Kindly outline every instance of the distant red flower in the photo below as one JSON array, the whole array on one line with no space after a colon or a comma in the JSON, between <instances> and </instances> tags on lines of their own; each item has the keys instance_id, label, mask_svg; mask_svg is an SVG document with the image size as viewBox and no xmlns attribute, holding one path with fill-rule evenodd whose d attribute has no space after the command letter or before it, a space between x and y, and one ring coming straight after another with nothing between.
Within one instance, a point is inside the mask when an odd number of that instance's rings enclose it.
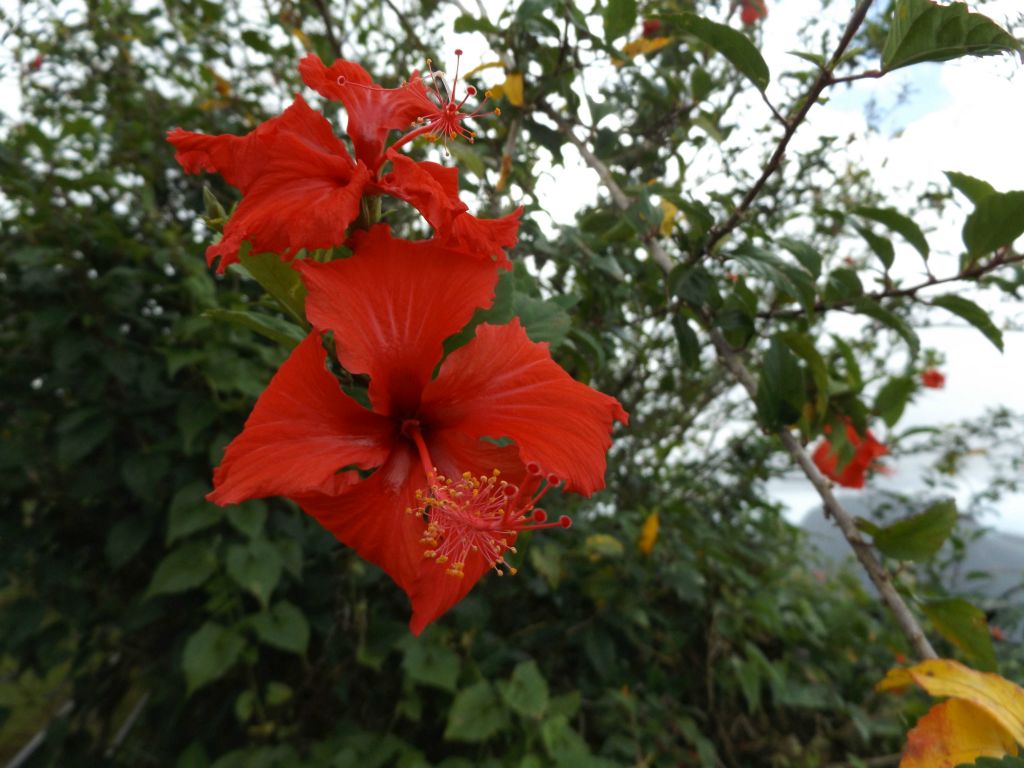
<instances>
[{"instance_id":1,"label":"distant red flower","mask_svg":"<svg viewBox=\"0 0 1024 768\"><path fill-rule=\"evenodd\" d=\"M747 25L751 25L767 16L766 0L740 0L741 12L741 21Z\"/></svg>"},{"instance_id":2,"label":"distant red flower","mask_svg":"<svg viewBox=\"0 0 1024 768\"><path fill-rule=\"evenodd\" d=\"M886 446L877 441L871 431L867 430L862 438L857 432L850 420L846 419L846 437L854 449L854 457L842 467L839 466L839 457L827 440L822 441L815 450L812 457L815 464L822 473L841 486L855 488L863 488L868 470L881 470L881 465L876 461L879 457L888 453ZM824 431L828 434L831 430L827 425Z\"/></svg>"},{"instance_id":3,"label":"distant red flower","mask_svg":"<svg viewBox=\"0 0 1024 768\"><path fill-rule=\"evenodd\" d=\"M43 54L39 53L32 60L29 64L28 67L30 71L35 72L39 70L44 62L44 58Z\"/></svg>"},{"instance_id":4,"label":"distant red flower","mask_svg":"<svg viewBox=\"0 0 1024 768\"><path fill-rule=\"evenodd\" d=\"M944 374L937 369L931 368L922 372L920 377L923 385L928 388L934 388L939 389L944 388L946 379Z\"/></svg>"},{"instance_id":5,"label":"distant red flower","mask_svg":"<svg viewBox=\"0 0 1024 768\"><path fill-rule=\"evenodd\" d=\"M489 305L498 275L492 264L447 250L436 241L409 242L392 238L387 226L379 225L353 238L354 256L328 263L297 262L308 290L306 308L314 330L292 353L260 397L242 432L228 447L215 475L211 500L224 505L271 494L289 496L344 543L387 572L409 596L413 610L410 628L416 634L463 598L487 570L508 567L505 558L521 530L568 524L568 519L550 522L536 504L541 496L556 485L587 496L602 487L611 426L629 419L617 401L571 379L551 358L546 344L532 343L516 320L505 326L480 325L473 340L448 355L434 379L444 340L464 326L477 308ZM333 330L338 359L348 372L369 375L369 410L344 393L326 368L322 334ZM352 469L376 470L364 480L352 481ZM500 446L485 438L510 438L515 444Z\"/></svg>"},{"instance_id":6,"label":"distant red flower","mask_svg":"<svg viewBox=\"0 0 1024 768\"><path fill-rule=\"evenodd\" d=\"M326 119L297 95L292 105L281 115L267 121L245 136L200 134L176 128L168 132L168 141L176 147L176 159L188 173L217 172L244 194L241 202L225 226L221 240L207 248L206 255L209 265L219 256L218 272L235 262L242 241L250 241L255 252L276 252L289 259L300 249L320 249L342 244L347 228L359 215L361 198L372 177L369 169L362 162L354 162Z\"/></svg>"},{"instance_id":7,"label":"distant red flower","mask_svg":"<svg viewBox=\"0 0 1024 768\"><path fill-rule=\"evenodd\" d=\"M663 25L661 21L657 19L644 19L642 23L642 36L649 39L659 36L661 30Z\"/></svg>"}]
</instances>

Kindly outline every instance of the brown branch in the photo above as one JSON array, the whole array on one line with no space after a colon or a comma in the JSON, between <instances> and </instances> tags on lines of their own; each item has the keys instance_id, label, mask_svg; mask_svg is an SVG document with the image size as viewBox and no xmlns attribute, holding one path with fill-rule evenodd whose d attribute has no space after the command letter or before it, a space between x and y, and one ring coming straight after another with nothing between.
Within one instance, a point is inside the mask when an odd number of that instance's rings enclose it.
<instances>
[{"instance_id":1,"label":"brown branch","mask_svg":"<svg viewBox=\"0 0 1024 768\"><path fill-rule=\"evenodd\" d=\"M800 102L800 106L796 113L783 121L786 126L784 133L758 179L722 225L710 229L703 249L690 257L689 262L695 262L710 254L717 243L737 227L750 206L761 193L769 179L780 169L788 145L796 131L803 122L820 95L834 80L832 73L864 20L873 0L861 0L854 12L835 51L827 65L822 69L815 81Z\"/></svg>"},{"instance_id":2,"label":"brown branch","mask_svg":"<svg viewBox=\"0 0 1024 768\"><path fill-rule=\"evenodd\" d=\"M1015 264L1024 263L1024 254L1015 254L1007 247L996 252L996 256L990 261L942 278L931 276L923 282L903 288L892 288L865 294L857 298L840 300L831 303L819 301L814 304L814 310L819 313L828 310L842 309L864 299L880 302L885 299L900 298L916 298L917 293L928 288L952 282L976 280L1002 267ZM797 310L770 310L758 312L758 318L793 318L805 315L805 309Z\"/></svg>"},{"instance_id":3,"label":"brown branch","mask_svg":"<svg viewBox=\"0 0 1024 768\"><path fill-rule=\"evenodd\" d=\"M342 58L342 48L340 42L335 34L334 24L328 4L325 0L313 0L316 6L326 29L326 35L331 46L333 52L337 58Z\"/></svg>"},{"instance_id":4,"label":"brown branch","mask_svg":"<svg viewBox=\"0 0 1024 768\"><path fill-rule=\"evenodd\" d=\"M863 567L919 659L938 658L919 623L902 597L893 585L889 574L878 561L869 545L863 538L853 519L833 494L831 482L822 475L795 436L787 429L781 429L778 434L785 448L817 491L823 502L826 514L833 518ZM708 322L707 330L720 360L741 384L753 401L756 397L758 385L750 372L719 330Z\"/></svg>"}]
</instances>

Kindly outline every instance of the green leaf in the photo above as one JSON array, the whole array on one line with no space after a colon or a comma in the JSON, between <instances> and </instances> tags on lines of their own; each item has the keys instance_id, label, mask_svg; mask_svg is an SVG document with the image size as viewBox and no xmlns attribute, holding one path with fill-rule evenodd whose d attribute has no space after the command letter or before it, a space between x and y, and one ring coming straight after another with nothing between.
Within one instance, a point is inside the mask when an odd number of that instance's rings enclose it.
<instances>
[{"instance_id":1,"label":"green leaf","mask_svg":"<svg viewBox=\"0 0 1024 768\"><path fill-rule=\"evenodd\" d=\"M455 652L426 635L418 637L408 635L403 643L404 651L402 665L407 677L415 682L449 691L454 693L462 661Z\"/></svg>"},{"instance_id":2,"label":"green leaf","mask_svg":"<svg viewBox=\"0 0 1024 768\"><path fill-rule=\"evenodd\" d=\"M912 394L916 391L917 387L915 380L909 377L902 376L890 379L879 391L875 400L873 411L883 418L886 424L891 427L897 423L903 412Z\"/></svg>"},{"instance_id":3,"label":"green leaf","mask_svg":"<svg viewBox=\"0 0 1024 768\"><path fill-rule=\"evenodd\" d=\"M683 364L690 367L696 367L699 363L700 347L698 338L687 319L677 315L672 318L672 322L680 352L680 359Z\"/></svg>"},{"instance_id":4,"label":"green leaf","mask_svg":"<svg viewBox=\"0 0 1024 768\"><path fill-rule=\"evenodd\" d=\"M879 258L886 270L891 269L895 256L895 251L893 245L889 239L876 234L868 228L860 225L855 225L855 228L868 244L871 249Z\"/></svg>"},{"instance_id":5,"label":"green leaf","mask_svg":"<svg viewBox=\"0 0 1024 768\"><path fill-rule=\"evenodd\" d=\"M589 756L590 751L585 741L571 726L566 715L555 715L544 720L541 725L541 740L549 756L557 760L570 756Z\"/></svg>"},{"instance_id":6,"label":"green leaf","mask_svg":"<svg viewBox=\"0 0 1024 768\"><path fill-rule=\"evenodd\" d=\"M1004 350L1002 332L992 322L987 312L971 300L952 294L946 294L931 299L931 304L938 306L956 315L976 328L995 345L1000 352Z\"/></svg>"},{"instance_id":7,"label":"green leaf","mask_svg":"<svg viewBox=\"0 0 1024 768\"><path fill-rule=\"evenodd\" d=\"M506 704L516 713L522 717L540 719L545 713L549 700L549 691L548 686L535 661L529 660L517 664L509 680L498 682L499 691Z\"/></svg>"},{"instance_id":8,"label":"green leaf","mask_svg":"<svg viewBox=\"0 0 1024 768\"><path fill-rule=\"evenodd\" d=\"M814 345L813 341L809 336L796 332L784 332L778 335L791 349L805 361L814 382L816 393L815 410L819 416L824 416L828 404L829 378L827 364Z\"/></svg>"},{"instance_id":9,"label":"green leaf","mask_svg":"<svg viewBox=\"0 0 1024 768\"><path fill-rule=\"evenodd\" d=\"M211 490L205 481L197 480L179 489L173 498L169 507L166 540L168 545L195 532L206 529L221 520L223 516L223 509L205 500L206 494Z\"/></svg>"},{"instance_id":10,"label":"green leaf","mask_svg":"<svg viewBox=\"0 0 1024 768\"><path fill-rule=\"evenodd\" d=\"M864 292L862 284L855 270L844 267L832 270L829 274L825 284L824 299L830 303L840 303L862 296Z\"/></svg>"},{"instance_id":11,"label":"green leaf","mask_svg":"<svg viewBox=\"0 0 1024 768\"><path fill-rule=\"evenodd\" d=\"M268 706L278 706L292 699L294 693L291 687L286 684L272 680L267 687L265 697Z\"/></svg>"},{"instance_id":12,"label":"green leaf","mask_svg":"<svg viewBox=\"0 0 1024 768\"><path fill-rule=\"evenodd\" d=\"M804 372L794 355L778 337L772 339L763 361L756 399L757 408L761 419L767 428L775 430L799 420L803 409L805 394Z\"/></svg>"},{"instance_id":13,"label":"green leaf","mask_svg":"<svg viewBox=\"0 0 1024 768\"><path fill-rule=\"evenodd\" d=\"M721 306L722 300L712 275L704 268L698 265L680 265L673 268L667 279L668 287L670 294L675 295L694 308L700 310L706 305L714 309Z\"/></svg>"},{"instance_id":14,"label":"green leaf","mask_svg":"<svg viewBox=\"0 0 1024 768\"><path fill-rule=\"evenodd\" d=\"M768 281L776 288L781 295L787 296L799 302L808 313L812 313L815 301L815 291L814 280L806 270L799 266L787 262L769 252L750 243L743 243L729 256L751 274Z\"/></svg>"},{"instance_id":15,"label":"green leaf","mask_svg":"<svg viewBox=\"0 0 1024 768\"><path fill-rule=\"evenodd\" d=\"M486 680L481 680L472 686L461 691L456 695L449 711L447 723L443 738L450 741L479 742L485 741L506 728L509 723L507 712L491 684Z\"/></svg>"},{"instance_id":16,"label":"green leaf","mask_svg":"<svg viewBox=\"0 0 1024 768\"><path fill-rule=\"evenodd\" d=\"M1024 233L1024 191L1013 191L1005 193L994 192L977 201L975 209L968 217L963 227L962 238L971 256L977 257L991 252L1014 241Z\"/></svg>"},{"instance_id":17,"label":"green leaf","mask_svg":"<svg viewBox=\"0 0 1024 768\"><path fill-rule=\"evenodd\" d=\"M146 593L146 599L154 596L182 592L199 586L211 576L216 568L217 562L212 541L203 540L188 543L176 549L166 556L156 568Z\"/></svg>"},{"instance_id":18,"label":"green leaf","mask_svg":"<svg viewBox=\"0 0 1024 768\"><path fill-rule=\"evenodd\" d=\"M969 12L967 5L961 2L941 6L926 0L897 0L894 10L888 35L882 53L882 70L887 72L904 66L927 61L944 61L968 55L983 56L1020 50L1020 43L999 26L983 15Z\"/></svg>"},{"instance_id":19,"label":"green leaf","mask_svg":"<svg viewBox=\"0 0 1024 768\"><path fill-rule=\"evenodd\" d=\"M248 689L241 692L235 700L234 709L235 715L239 722L243 724L249 721L254 713L257 700L256 693L252 690Z\"/></svg>"},{"instance_id":20,"label":"green leaf","mask_svg":"<svg viewBox=\"0 0 1024 768\"><path fill-rule=\"evenodd\" d=\"M925 602L922 607L925 614L939 633L951 643L964 653L971 665L983 671L996 671L998 666L995 654L990 630L984 612L962 598L947 598Z\"/></svg>"},{"instance_id":21,"label":"green leaf","mask_svg":"<svg viewBox=\"0 0 1024 768\"><path fill-rule=\"evenodd\" d=\"M309 624L303 612L293 604L287 601L279 601L268 611L264 611L249 618L250 625L262 643L286 652L302 655L306 652L310 636Z\"/></svg>"},{"instance_id":22,"label":"green leaf","mask_svg":"<svg viewBox=\"0 0 1024 768\"><path fill-rule=\"evenodd\" d=\"M938 551L949 536L957 522L957 512L955 502L950 499L936 503L923 512L904 519L892 524L870 531L876 547L887 556L898 560L921 561L929 559Z\"/></svg>"},{"instance_id":23,"label":"green leaf","mask_svg":"<svg viewBox=\"0 0 1024 768\"><path fill-rule=\"evenodd\" d=\"M243 545L233 545L228 548L226 559L227 572L239 585L254 595L265 607L273 590L279 581L283 570L283 563L276 547L265 539L255 539Z\"/></svg>"},{"instance_id":24,"label":"green leaf","mask_svg":"<svg viewBox=\"0 0 1024 768\"><path fill-rule=\"evenodd\" d=\"M966 196L970 201L976 205L985 197L997 192L989 183L963 173L948 171L945 174L953 186Z\"/></svg>"},{"instance_id":25,"label":"green leaf","mask_svg":"<svg viewBox=\"0 0 1024 768\"><path fill-rule=\"evenodd\" d=\"M927 241L923 233L916 223L908 217L891 208L859 207L854 209L854 213L864 218L880 223L892 231L898 233L918 251L923 258L927 259L930 252Z\"/></svg>"},{"instance_id":26,"label":"green leaf","mask_svg":"<svg viewBox=\"0 0 1024 768\"><path fill-rule=\"evenodd\" d=\"M130 514L113 525L107 535L105 544L104 553L112 568L118 569L136 556L148 539L152 531L151 519L141 514Z\"/></svg>"},{"instance_id":27,"label":"green leaf","mask_svg":"<svg viewBox=\"0 0 1024 768\"><path fill-rule=\"evenodd\" d=\"M883 307L875 301L867 298L862 298L854 302L854 308L858 313L866 315L880 322L898 333L907 343L913 356L917 356L920 346L920 340L913 328L902 318Z\"/></svg>"},{"instance_id":28,"label":"green leaf","mask_svg":"<svg viewBox=\"0 0 1024 768\"><path fill-rule=\"evenodd\" d=\"M956 766L956 768L1024 768L1024 757L1017 757L1008 755L1000 758L990 757L980 757L975 762L968 764L966 763Z\"/></svg>"},{"instance_id":29,"label":"green leaf","mask_svg":"<svg viewBox=\"0 0 1024 768\"><path fill-rule=\"evenodd\" d=\"M762 56L746 35L726 25L720 24L690 13L667 15L664 20L670 23L675 31L692 35L723 55L745 76L752 81L759 90L764 91L770 82L770 71Z\"/></svg>"},{"instance_id":30,"label":"green leaf","mask_svg":"<svg viewBox=\"0 0 1024 768\"><path fill-rule=\"evenodd\" d=\"M540 299L516 292L513 299L513 312L520 320L529 338L535 342L548 342L554 347L561 343L568 333L571 325L571 318L564 308L553 301Z\"/></svg>"},{"instance_id":31,"label":"green leaf","mask_svg":"<svg viewBox=\"0 0 1024 768\"><path fill-rule=\"evenodd\" d=\"M778 239L776 242L792 254L810 275L813 279L817 279L821 274L823 259L820 253L815 249L806 243L788 238L784 237Z\"/></svg>"},{"instance_id":32,"label":"green leaf","mask_svg":"<svg viewBox=\"0 0 1024 768\"><path fill-rule=\"evenodd\" d=\"M244 270L284 307L303 328L307 327L304 309L306 289L297 271L287 262L283 261L278 254L271 253L251 254L247 242L239 251L239 261Z\"/></svg>"},{"instance_id":33,"label":"green leaf","mask_svg":"<svg viewBox=\"0 0 1024 768\"><path fill-rule=\"evenodd\" d=\"M234 631L213 622L207 622L189 638L184 647L182 666L185 673L188 694L221 677L233 667L245 646L245 639Z\"/></svg>"},{"instance_id":34,"label":"green leaf","mask_svg":"<svg viewBox=\"0 0 1024 768\"><path fill-rule=\"evenodd\" d=\"M610 42L628 33L636 23L637 13L637 0L607 0L603 14L605 37L606 41Z\"/></svg>"},{"instance_id":35,"label":"green leaf","mask_svg":"<svg viewBox=\"0 0 1024 768\"><path fill-rule=\"evenodd\" d=\"M255 332L290 350L299 344L306 335L304 329L282 318L255 312L247 311L219 309L211 309L201 314L215 321L226 322Z\"/></svg>"},{"instance_id":36,"label":"green leaf","mask_svg":"<svg viewBox=\"0 0 1024 768\"><path fill-rule=\"evenodd\" d=\"M256 538L262 533L267 515L267 506L262 500L252 500L236 505L231 505L225 509L226 516L231 525L237 530L250 538Z\"/></svg>"}]
</instances>

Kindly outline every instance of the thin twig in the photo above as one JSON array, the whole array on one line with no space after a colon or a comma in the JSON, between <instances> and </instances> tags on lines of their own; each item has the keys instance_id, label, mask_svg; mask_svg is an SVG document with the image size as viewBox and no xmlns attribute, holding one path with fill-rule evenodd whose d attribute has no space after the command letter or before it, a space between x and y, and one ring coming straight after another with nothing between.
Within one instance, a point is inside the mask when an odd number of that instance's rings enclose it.
<instances>
[{"instance_id":1,"label":"thin twig","mask_svg":"<svg viewBox=\"0 0 1024 768\"><path fill-rule=\"evenodd\" d=\"M326 35L333 51L336 57L342 58L342 47L338 39L335 34L334 25L328 4L323 0L314 0L315 4L324 23L326 30Z\"/></svg>"},{"instance_id":2,"label":"thin twig","mask_svg":"<svg viewBox=\"0 0 1024 768\"><path fill-rule=\"evenodd\" d=\"M863 538L852 517L836 498L832 491L831 482L821 474L796 437L787 429L781 429L778 434L785 448L817 491L823 502L826 514L834 519L849 544L919 659L938 658L919 623L902 597L893 585L889 574L878 561L869 545ZM752 375L718 329L709 323L707 330L720 359L745 389L752 401L756 398L757 384Z\"/></svg>"},{"instance_id":3,"label":"thin twig","mask_svg":"<svg viewBox=\"0 0 1024 768\"><path fill-rule=\"evenodd\" d=\"M800 102L800 106L795 115L783 120L786 128L769 161L764 167L760 176L722 225L712 228L709 232L703 249L692 255L688 261L695 262L710 254L717 243L737 227L750 206L760 194L768 181L780 169L789 142L802 123L824 89L834 82L832 73L864 20L873 0L862 0L857 6L831 59L821 71L815 81Z\"/></svg>"}]
</instances>

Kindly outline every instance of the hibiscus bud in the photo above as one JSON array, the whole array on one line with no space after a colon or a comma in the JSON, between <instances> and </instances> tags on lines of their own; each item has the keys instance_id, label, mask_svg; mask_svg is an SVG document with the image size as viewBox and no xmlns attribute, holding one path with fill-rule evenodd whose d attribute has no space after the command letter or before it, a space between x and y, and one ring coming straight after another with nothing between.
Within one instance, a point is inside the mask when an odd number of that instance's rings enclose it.
<instances>
[{"instance_id":1,"label":"hibiscus bud","mask_svg":"<svg viewBox=\"0 0 1024 768\"><path fill-rule=\"evenodd\" d=\"M227 213L214 194L209 186L204 184L203 191L203 195L206 218L209 223L221 223L227 219Z\"/></svg>"}]
</instances>

